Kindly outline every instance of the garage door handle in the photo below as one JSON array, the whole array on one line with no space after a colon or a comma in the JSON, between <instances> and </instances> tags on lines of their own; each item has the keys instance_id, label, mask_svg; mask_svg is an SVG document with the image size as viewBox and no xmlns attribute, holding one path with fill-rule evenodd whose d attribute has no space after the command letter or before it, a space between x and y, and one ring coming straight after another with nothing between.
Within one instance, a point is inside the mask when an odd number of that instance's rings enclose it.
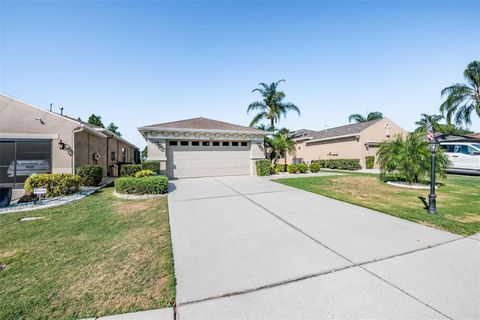
<instances>
[{"instance_id":1,"label":"garage door handle","mask_svg":"<svg viewBox=\"0 0 480 320\"><path fill-rule=\"evenodd\" d=\"M460 156L454 155L452 157L458 158Z\"/></svg>"}]
</instances>

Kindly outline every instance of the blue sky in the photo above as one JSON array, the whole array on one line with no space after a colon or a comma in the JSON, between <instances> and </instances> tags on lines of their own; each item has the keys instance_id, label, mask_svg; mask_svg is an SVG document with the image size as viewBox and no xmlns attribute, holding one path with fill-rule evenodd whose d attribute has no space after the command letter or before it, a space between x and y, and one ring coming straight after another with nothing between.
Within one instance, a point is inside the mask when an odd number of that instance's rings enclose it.
<instances>
[{"instance_id":1,"label":"blue sky","mask_svg":"<svg viewBox=\"0 0 480 320\"><path fill-rule=\"evenodd\" d=\"M55 108L64 107L66 114L85 119L92 113L100 114L105 122L116 122L125 137L140 146L145 144L135 127L199 116L247 125L253 116L245 114L248 104L259 97L251 92L259 83L286 79L282 86L289 100L301 107L302 117L292 114L279 125L294 129L304 128L317 129L347 124L349 114L379 111L409 131L421 113L436 113L441 102L440 90L450 84L462 81L463 71L468 63L480 58L480 4L476 1L386 1L250 2L71 1L1 1L0 6L0 91L46 109L52 101ZM478 118L470 129L480 132L480 122Z\"/></svg>"}]
</instances>

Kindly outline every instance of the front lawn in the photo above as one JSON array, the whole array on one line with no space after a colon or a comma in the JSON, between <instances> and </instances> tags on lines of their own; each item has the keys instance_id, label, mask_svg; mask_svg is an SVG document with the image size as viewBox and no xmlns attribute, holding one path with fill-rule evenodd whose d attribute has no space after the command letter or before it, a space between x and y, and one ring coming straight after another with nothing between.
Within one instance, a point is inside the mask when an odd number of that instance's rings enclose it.
<instances>
[{"instance_id":1,"label":"front lawn","mask_svg":"<svg viewBox=\"0 0 480 320\"><path fill-rule=\"evenodd\" d=\"M342 175L284 179L274 180L280 183L343 201L379 211L395 216L427 225L462 235L469 235L480 232L480 177L456 176L450 175L445 182L445 186L440 187L437 192L437 204L438 214L434 216L427 213L420 197L428 198L429 190L414 190L391 186L380 180L377 175L355 174Z\"/></svg>"},{"instance_id":2,"label":"front lawn","mask_svg":"<svg viewBox=\"0 0 480 320\"><path fill-rule=\"evenodd\" d=\"M80 201L61 207L36 211L0 215L0 264L6 264L7 268L0 272L0 319L74 319L173 306L175 295L175 284L166 198L137 201L120 200L112 196L113 188L107 188ZM43 220L20 222L20 217L43 216Z\"/></svg>"}]
</instances>

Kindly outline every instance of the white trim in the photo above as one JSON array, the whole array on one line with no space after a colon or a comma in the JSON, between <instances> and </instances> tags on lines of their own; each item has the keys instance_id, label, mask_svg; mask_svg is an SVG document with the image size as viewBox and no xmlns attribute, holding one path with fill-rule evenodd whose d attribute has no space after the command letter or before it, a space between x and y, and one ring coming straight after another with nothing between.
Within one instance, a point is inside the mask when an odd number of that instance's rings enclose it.
<instances>
[{"instance_id":1,"label":"white trim","mask_svg":"<svg viewBox=\"0 0 480 320\"><path fill-rule=\"evenodd\" d=\"M315 139L307 141L307 144L315 142L319 142L323 141L334 140L351 137L355 137L360 138L360 135L358 134L351 134L347 135L344 135L331 137L318 139Z\"/></svg>"},{"instance_id":2,"label":"white trim","mask_svg":"<svg viewBox=\"0 0 480 320\"><path fill-rule=\"evenodd\" d=\"M54 133L50 134L37 134L31 133L33 134L23 133L0 133L0 139L51 139L58 139L60 135Z\"/></svg>"},{"instance_id":3,"label":"white trim","mask_svg":"<svg viewBox=\"0 0 480 320\"><path fill-rule=\"evenodd\" d=\"M143 135L144 132L178 132L182 133L186 132L195 133L236 133L240 134L263 135L268 135L272 134L268 132L264 132L260 130L256 131L236 130L226 130L204 129L198 129L190 128L192 129L180 128L160 128L162 127L155 128L139 127L138 131Z\"/></svg>"}]
</instances>

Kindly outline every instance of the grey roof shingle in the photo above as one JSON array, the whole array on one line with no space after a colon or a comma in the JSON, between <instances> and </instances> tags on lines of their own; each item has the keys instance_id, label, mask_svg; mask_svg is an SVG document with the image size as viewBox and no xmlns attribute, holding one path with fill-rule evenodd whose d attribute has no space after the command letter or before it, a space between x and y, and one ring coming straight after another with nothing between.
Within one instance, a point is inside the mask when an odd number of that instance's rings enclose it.
<instances>
[{"instance_id":1,"label":"grey roof shingle","mask_svg":"<svg viewBox=\"0 0 480 320\"><path fill-rule=\"evenodd\" d=\"M381 120L381 119L374 120L363 122L346 125L332 128L320 131L307 130L309 134L313 139L311 140L322 139L333 138L341 136L357 134Z\"/></svg>"},{"instance_id":2,"label":"grey roof shingle","mask_svg":"<svg viewBox=\"0 0 480 320\"><path fill-rule=\"evenodd\" d=\"M144 128L174 129L181 129L216 130L237 131L257 133L265 134L265 131L254 128L238 125L221 121L200 117L196 117L198 118L194 118L171 122L157 124L141 127Z\"/></svg>"}]
</instances>

